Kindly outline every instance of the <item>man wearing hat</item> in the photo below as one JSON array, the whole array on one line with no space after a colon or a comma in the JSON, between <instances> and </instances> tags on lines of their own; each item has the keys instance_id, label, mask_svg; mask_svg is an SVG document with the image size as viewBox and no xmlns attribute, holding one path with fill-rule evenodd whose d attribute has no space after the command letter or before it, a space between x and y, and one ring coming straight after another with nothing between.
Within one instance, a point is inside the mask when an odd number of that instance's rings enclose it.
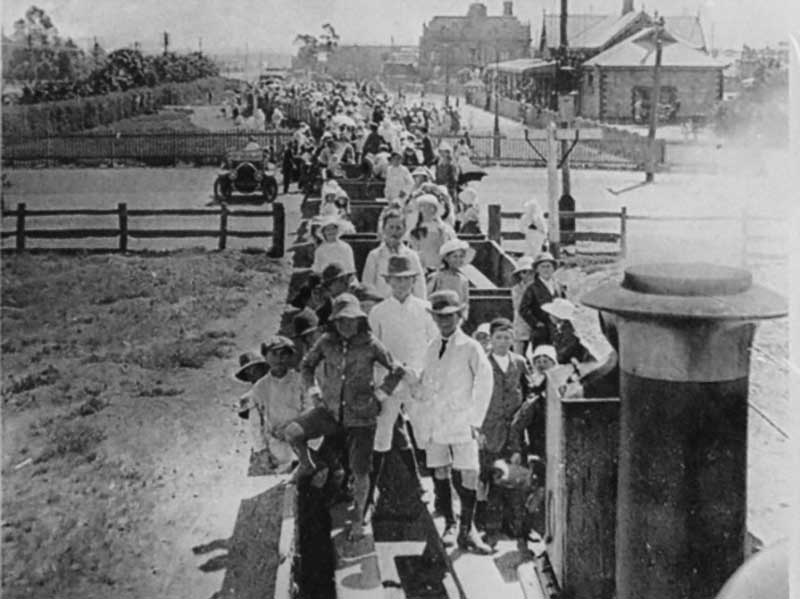
<instances>
[{"instance_id":1,"label":"man wearing hat","mask_svg":"<svg viewBox=\"0 0 800 599\"><path fill-rule=\"evenodd\" d=\"M446 541L452 535L454 522L450 497L450 469L455 468L461 475L455 486L461 501L461 511L457 541L459 548L485 554L492 551L480 538L473 523L480 466L479 455L479 441L482 435L480 428L489 406L493 388L493 372L485 352L479 343L464 333L460 327L464 307L455 291L445 290L430 295L430 310L440 334L428 345L423 362L424 366L414 393L427 417L417 433L425 446L427 466L434 469L434 484L437 489L446 523L444 536Z\"/></svg>"},{"instance_id":2,"label":"man wearing hat","mask_svg":"<svg viewBox=\"0 0 800 599\"><path fill-rule=\"evenodd\" d=\"M404 369L398 365L384 346L370 331L366 315L361 308L356 297L344 292L335 299L330 320L334 325L319 338L303 359L301 370L308 397L315 407L302 415L292 430L292 446L301 449L309 437L334 434L343 429L345 433L348 461L352 473L356 519L351 523L350 538L355 540L363 536L363 522L369 490L369 477L376 425L382 402L391 394L404 375ZM384 367L387 372L378 386L374 382L374 369L377 364ZM305 473L313 473L313 466L307 456L300 461ZM319 366L319 379L314 380Z\"/></svg>"},{"instance_id":3,"label":"man wearing hat","mask_svg":"<svg viewBox=\"0 0 800 599\"><path fill-rule=\"evenodd\" d=\"M417 265L408 256L394 255L389 257L386 268L382 275L391 290L390 297L375 305L368 318L372 332L386 347L395 359L415 371L422 371L424 357L427 346L437 335L438 331L428 310L428 302L411 294L416 280L420 275ZM401 406L412 418L412 426L416 420L408 385L402 380L395 391L384 403L378 417L374 448L376 455L376 479L379 474L386 454L392 447L393 441L400 444L402 449L411 449L406 433L405 421L401 415ZM412 452L403 450L402 455L411 473L417 474ZM383 369L376 369L376 376L383 375Z\"/></svg>"},{"instance_id":4,"label":"man wearing hat","mask_svg":"<svg viewBox=\"0 0 800 599\"><path fill-rule=\"evenodd\" d=\"M519 304L519 314L527 323L531 330L531 345L534 350L538 345L552 342L551 332L552 328L550 319L547 313L542 310L542 306L556 299L565 297L565 291L562 285L553 277L556 267L556 259L548 252L541 252L535 257L532 265L535 273L534 279L526 289Z\"/></svg>"}]
</instances>

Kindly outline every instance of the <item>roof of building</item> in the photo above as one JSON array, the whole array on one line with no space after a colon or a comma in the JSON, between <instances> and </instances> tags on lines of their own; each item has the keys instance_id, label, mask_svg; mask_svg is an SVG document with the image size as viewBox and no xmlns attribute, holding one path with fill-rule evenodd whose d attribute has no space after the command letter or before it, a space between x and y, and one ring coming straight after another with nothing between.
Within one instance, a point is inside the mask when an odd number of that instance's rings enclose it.
<instances>
[{"instance_id":1,"label":"roof of building","mask_svg":"<svg viewBox=\"0 0 800 599\"><path fill-rule=\"evenodd\" d=\"M554 69L556 64L554 61L548 61L532 58L521 58L495 63L491 63L486 66L486 69L492 71L496 70L505 73L514 73L518 74L538 70Z\"/></svg>"},{"instance_id":2,"label":"roof of building","mask_svg":"<svg viewBox=\"0 0 800 599\"><path fill-rule=\"evenodd\" d=\"M569 47L599 48L634 22L639 15L644 13L630 12L623 15L583 14L569 14L567 21L567 41ZM705 36L698 16L684 15L664 17L666 28L695 48L700 49L706 49ZM545 14L543 20L548 48L554 48L560 46L560 14ZM536 39L541 40L541 29Z\"/></svg>"},{"instance_id":3,"label":"roof of building","mask_svg":"<svg viewBox=\"0 0 800 599\"><path fill-rule=\"evenodd\" d=\"M573 39L568 39L570 47L579 48L603 48L613 40L626 32L626 29L636 26L637 22L649 23L649 18L645 13L637 12L630 12L623 15L610 15L583 32Z\"/></svg>"},{"instance_id":4,"label":"roof of building","mask_svg":"<svg viewBox=\"0 0 800 599\"><path fill-rule=\"evenodd\" d=\"M655 62L655 52L636 42L642 38L653 34L655 27L648 27L630 36L624 40L583 63L583 66L622 67L653 67ZM706 53L695 48L691 43L684 40L665 27L666 32L675 38L675 43L663 44L661 65L665 67L689 67L724 68L727 63L717 60Z\"/></svg>"}]
</instances>

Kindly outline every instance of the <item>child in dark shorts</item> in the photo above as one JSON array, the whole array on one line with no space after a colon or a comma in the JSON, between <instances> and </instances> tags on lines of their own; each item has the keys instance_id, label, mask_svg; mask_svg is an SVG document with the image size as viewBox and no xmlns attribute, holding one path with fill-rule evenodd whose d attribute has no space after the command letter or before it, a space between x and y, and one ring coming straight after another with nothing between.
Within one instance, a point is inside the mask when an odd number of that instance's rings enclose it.
<instances>
[{"instance_id":1,"label":"child in dark shorts","mask_svg":"<svg viewBox=\"0 0 800 599\"><path fill-rule=\"evenodd\" d=\"M301 370L309 399L314 407L299 416L287 432L300 457L302 475L314 472L314 466L305 447L305 440L321 435L329 438L343 430L345 435L348 461L352 474L356 519L351 523L350 536L351 541L363 536L363 519L369 488L369 477L377 418L382 403L393 391L405 374L403 368L396 364L387 350L370 332L366 316L356 297L345 292L334 299L330 330L321 336L303 359ZM374 386L374 364L379 364L389 371L378 388Z\"/></svg>"}]
</instances>

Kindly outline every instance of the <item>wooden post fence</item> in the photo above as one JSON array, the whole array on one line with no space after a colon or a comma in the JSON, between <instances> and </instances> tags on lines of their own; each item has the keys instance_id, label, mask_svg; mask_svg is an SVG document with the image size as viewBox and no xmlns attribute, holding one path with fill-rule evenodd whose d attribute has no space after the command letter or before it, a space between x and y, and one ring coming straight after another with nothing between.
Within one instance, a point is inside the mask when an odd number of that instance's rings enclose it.
<instances>
[{"instance_id":1,"label":"wooden post fence","mask_svg":"<svg viewBox=\"0 0 800 599\"><path fill-rule=\"evenodd\" d=\"M16 249L20 251L25 250L25 225L26 203L19 203L17 210L16 239Z\"/></svg>"},{"instance_id":2,"label":"wooden post fence","mask_svg":"<svg viewBox=\"0 0 800 599\"><path fill-rule=\"evenodd\" d=\"M126 253L128 244L128 222L127 203L118 203L118 216L120 233L119 246L119 250Z\"/></svg>"},{"instance_id":3,"label":"wooden post fence","mask_svg":"<svg viewBox=\"0 0 800 599\"><path fill-rule=\"evenodd\" d=\"M129 237L140 239L217 237L219 250L226 249L228 237L251 238L273 237L272 245L268 251L270 257L278 258L284 256L286 219L284 206L279 203L273 204L269 210L231 210L226 204L222 204L219 210L203 208L129 209L126 203L119 203L116 208L99 208L42 209L28 210L25 203L18 203L15 210L3 210L3 218L16 218L16 229L1 231L2 239L16 238L15 250L25 251L27 239L77 239L96 238L117 239L119 252L127 252ZM128 217L160 217L164 216L212 217L219 216L219 226L212 229L184 228L172 229L130 228ZM31 228L27 222L33 217L54 217L77 216L110 218L117 215L118 227L70 228ZM257 229L241 230L231 230L228 226L228 217L253 218L272 217L272 230ZM101 248L97 251L115 251L111 248ZM73 250L86 248L67 248Z\"/></svg>"},{"instance_id":4,"label":"wooden post fence","mask_svg":"<svg viewBox=\"0 0 800 599\"><path fill-rule=\"evenodd\" d=\"M625 259L627 255L627 210L626 206L622 206L620 212L620 258Z\"/></svg>"},{"instance_id":5,"label":"wooden post fence","mask_svg":"<svg viewBox=\"0 0 800 599\"><path fill-rule=\"evenodd\" d=\"M220 228L218 244L218 249L222 250L226 249L227 239L227 231L228 209L227 204L223 202L221 205L220 220Z\"/></svg>"},{"instance_id":6,"label":"wooden post fence","mask_svg":"<svg viewBox=\"0 0 800 599\"><path fill-rule=\"evenodd\" d=\"M497 243L497 244L501 244L501 206L497 204L492 204L488 206L488 239Z\"/></svg>"}]
</instances>

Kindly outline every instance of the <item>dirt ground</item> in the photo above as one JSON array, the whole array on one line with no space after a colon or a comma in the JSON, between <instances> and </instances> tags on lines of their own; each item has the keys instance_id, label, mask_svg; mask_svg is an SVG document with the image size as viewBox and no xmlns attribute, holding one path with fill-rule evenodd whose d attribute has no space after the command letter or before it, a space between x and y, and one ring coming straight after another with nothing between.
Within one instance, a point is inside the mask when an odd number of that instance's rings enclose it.
<instances>
[{"instance_id":1,"label":"dirt ground","mask_svg":"<svg viewBox=\"0 0 800 599\"><path fill-rule=\"evenodd\" d=\"M286 290L288 265L259 253L186 250L166 255L5 256L2 263L3 479L2 528L3 597L211 597L216 591L230 597L270 596L277 559L278 515L282 492L277 477L246 478L250 440L231 406L244 388L230 377L240 351L257 347L257 343L276 329Z\"/></svg>"}]
</instances>

